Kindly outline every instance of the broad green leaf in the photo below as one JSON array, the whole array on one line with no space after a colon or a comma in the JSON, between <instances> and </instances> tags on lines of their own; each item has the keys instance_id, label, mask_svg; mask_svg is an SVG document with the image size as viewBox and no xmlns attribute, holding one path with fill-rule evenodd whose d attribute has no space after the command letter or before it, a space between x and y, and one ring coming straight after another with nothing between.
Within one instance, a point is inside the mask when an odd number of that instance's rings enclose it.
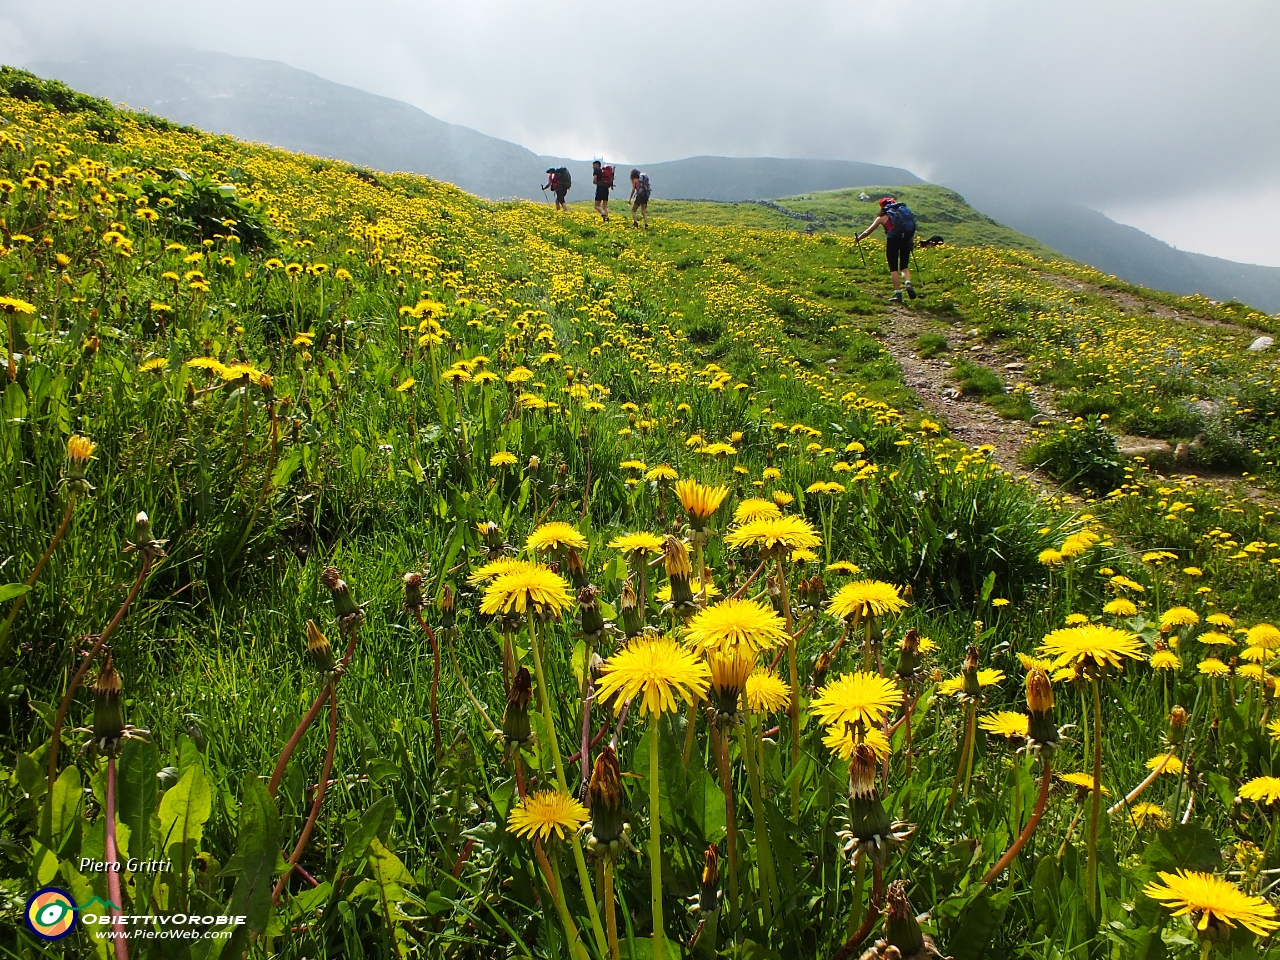
<instances>
[{"instance_id":1,"label":"broad green leaf","mask_svg":"<svg viewBox=\"0 0 1280 960\"><path fill-rule=\"evenodd\" d=\"M369 807L359 820L349 823L346 828L344 846L335 875L351 870L360 859L364 858L371 842L376 838L395 820L395 804L392 797L385 796Z\"/></svg>"},{"instance_id":2,"label":"broad green leaf","mask_svg":"<svg viewBox=\"0 0 1280 960\"><path fill-rule=\"evenodd\" d=\"M70 765L57 777L52 795L47 798L42 813L42 840L54 850L70 857L70 852L63 853L78 837L78 828L81 822L80 814L83 798L79 769Z\"/></svg>"},{"instance_id":3,"label":"broad green leaf","mask_svg":"<svg viewBox=\"0 0 1280 960\"><path fill-rule=\"evenodd\" d=\"M246 922L235 928L231 938L232 956L240 956L247 945L250 934L261 934L266 931L271 914L271 898L279 853L278 816L275 803L266 786L253 772L246 773L241 801L236 851L225 872L236 876L236 882L228 908L228 915L246 917Z\"/></svg>"},{"instance_id":4,"label":"broad green leaf","mask_svg":"<svg viewBox=\"0 0 1280 960\"><path fill-rule=\"evenodd\" d=\"M151 856L151 818L156 808L158 788L157 773L160 767L158 751L154 745L136 740L130 740L125 743L118 762L117 786L118 790L118 818L128 829L133 841L130 851L131 857L148 860Z\"/></svg>"},{"instance_id":5,"label":"broad green leaf","mask_svg":"<svg viewBox=\"0 0 1280 960\"><path fill-rule=\"evenodd\" d=\"M97 894L89 879L75 870L71 861L62 864L62 873L67 889L76 904L83 905L89 903ZM85 939L92 945L93 955L99 960L110 960L113 953L111 941L104 937L100 937L89 934L86 929Z\"/></svg>"},{"instance_id":6,"label":"broad green leaf","mask_svg":"<svg viewBox=\"0 0 1280 960\"><path fill-rule=\"evenodd\" d=\"M15 599L28 593L31 588L25 584L19 583L0 584L0 603L9 601Z\"/></svg>"},{"instance_id":7,"label":"broad green leaf","mask_svg":"<svg viewBox=\"0 0 1280 960\"><path fill-rule=\"evenodd\" d=\"M1148 865L1158 871L1173 871L1177 869L1200 871L1212 871L1221 864L1220 844L1215 835L1203 827L1193 824L1176 824L1171 828L1159 832L1143 851L1143 858Z\"/></svg>"},{"instance_id":8,"label":"broad green leaf","mask_svg":"<svg viewBox=\"0 0 1280 960\"><path fill-rule=\"evenodd\" d=\"M718 843L724 838L726 831L726 808L723 790L705 770L689 782L684 809L696 828L701 839L707 843Z\"/></svg>"},{"instance_id":9,"label":"broad green leaf","mask_svg":"<svg viewBox=\"0 0 1280 960\"><path fill-rule=\"evenodd\" d=\"M175 890L178 895L178 908L184 906L187 869L198 848L204 825L212 810L212 789L202 764L194 762L184 770L176 784L163 794L159 810L159 847L173 863Z\"/></svg>"}]
</instances>

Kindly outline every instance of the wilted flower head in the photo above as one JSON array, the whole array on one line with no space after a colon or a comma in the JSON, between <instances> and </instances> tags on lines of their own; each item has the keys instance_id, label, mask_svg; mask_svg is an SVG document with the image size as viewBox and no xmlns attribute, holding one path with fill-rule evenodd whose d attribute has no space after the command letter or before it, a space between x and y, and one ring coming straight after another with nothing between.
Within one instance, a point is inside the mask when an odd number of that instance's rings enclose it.
<instances>
[{"instance_id":1,"label":"wilted flower head","mask_svg":"<svg viewBox=\"0 0 1280 960\"><path fill-rule=\"evenodd\" d=\"M335 660L331 645L329 641L313 620L308 619L305 626L307 652L317 670L323 675L330 675L335 670Z\"/></svg>"}]
</instances>

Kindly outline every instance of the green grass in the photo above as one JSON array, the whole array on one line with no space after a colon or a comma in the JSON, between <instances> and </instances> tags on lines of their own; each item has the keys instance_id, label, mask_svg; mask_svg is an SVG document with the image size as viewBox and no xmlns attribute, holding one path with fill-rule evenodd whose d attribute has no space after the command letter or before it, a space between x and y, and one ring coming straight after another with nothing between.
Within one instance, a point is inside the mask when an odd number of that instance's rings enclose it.
<instances>
[{"instance_id":1,"label":"green grass","mask_svg":"<svg viewBox=\"0 0 1280 960\"><path fill-rule=\"evenodd\" d=\"M916 351L922 359L932 359L950 350L947 339L944 335L936 333L927 333L919 335L916 339Z\"/></svg>"}]
</instances>

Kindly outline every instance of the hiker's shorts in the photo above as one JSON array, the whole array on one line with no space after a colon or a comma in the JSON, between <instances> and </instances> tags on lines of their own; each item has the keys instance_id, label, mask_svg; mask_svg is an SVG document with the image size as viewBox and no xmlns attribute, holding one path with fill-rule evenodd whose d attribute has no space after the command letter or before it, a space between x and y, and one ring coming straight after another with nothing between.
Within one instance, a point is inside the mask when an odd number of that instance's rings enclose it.
<instances>
[{"instance_id":1,"label":"hiker's shorts","mask_svg":"<svg viewBox=\"0 0 1280 960\"><path fill-rule=\"evenodd\" d=\"M554 191L557 202L563 204L565 201L565 197L568 190L556 190Z\"/></svg>"},{"instance_id":2,"label":"hiker's shorts","mask_svg":"<svg viewBox=\"0 0 1280 960\"><path fill-rule=\"evenodd\" d=\"M914 234L905 235L889 235L886 239L886 254L890 271L899 271L908 267L910 257L914 244Z\"/></svg>"},{"instance_id":3,"label":"hiker's shorts","mask_svg":"<svg viewBox=\"0 0 1280 960\"><path fill-rule=\"evenodd\" d=\"M607 201L610 199L609 192L609 188L605 185L597 185L595 195L595 201Z\"/></svg>"}]
</instances>

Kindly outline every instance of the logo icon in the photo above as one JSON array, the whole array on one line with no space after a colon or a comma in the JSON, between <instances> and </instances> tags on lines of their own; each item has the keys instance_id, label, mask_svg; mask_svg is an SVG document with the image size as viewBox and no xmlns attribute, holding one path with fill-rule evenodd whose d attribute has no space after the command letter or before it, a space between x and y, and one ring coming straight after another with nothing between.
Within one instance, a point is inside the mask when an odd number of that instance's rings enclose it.
<instances>
[{"instance_id":1,"label":"logo icon","mask_svg":"<svg viewBox=\"0 0 1280 960\"><path fill-rule=\"evenodd\" d=\"M57 888L47 887L39 890L28 899L25 914L29 929L38 937L47 941L54 941L62 939L71 933L74 927L77 907L67 892Z\"/></svg>"}]
</instances>

